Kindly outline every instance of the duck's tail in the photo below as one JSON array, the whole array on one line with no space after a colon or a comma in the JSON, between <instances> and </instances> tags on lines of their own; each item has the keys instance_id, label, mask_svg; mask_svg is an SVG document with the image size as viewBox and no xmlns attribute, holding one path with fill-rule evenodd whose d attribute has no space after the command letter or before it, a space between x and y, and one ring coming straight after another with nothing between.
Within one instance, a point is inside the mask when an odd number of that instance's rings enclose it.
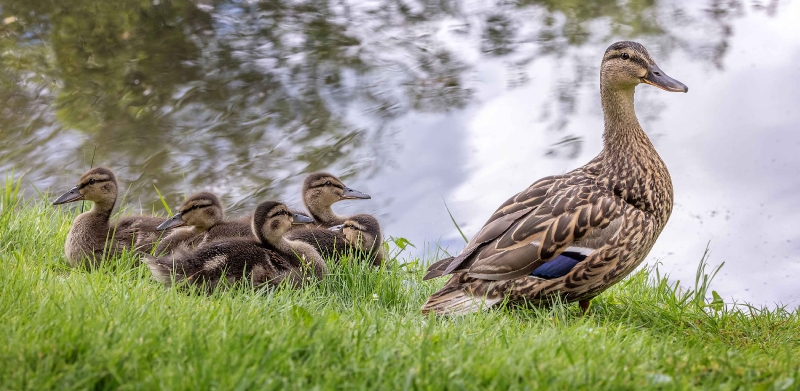
<instances>
[{"instance_id":1,"label":"duck's tail","mask_svg":"<svg viewBox=\"0 0 800 391\"><path fill-rule=\"evenodd\" d=\"M490 295L476 296L468 291L468 287L459 282L461 276L455 275L451 279L444 287L429 297L422 309L422 313L427 313L432 312L438 315L460 316L488 309L498 303L503 302L503 297Z\"/></svg>"},{"instance_id":2,"label":"duck's tail","mask_svg":"<svg viewBox=\"0 0 800 391\"><path fill-rule=\"evenodd\" d=\"M423 280L427 280L438 277L443 276L445 271L454 259L454 257L449 257L438 261L432 264L428 267L426 275L423 278Z\"/></svg>"},{"instance_id":3,"label":"duck's tail","mask_svg":"<svg viewBox=\"0 0 800 391\"><path fill-rule=\"evenodd\" d=\"M159 258L151 255L144 255L142 262L144 262L150 270L153 278L169 287L180 279L180 275L176 275L174 272L172 257L163 257Z\"/></svg>"}]
</instances>

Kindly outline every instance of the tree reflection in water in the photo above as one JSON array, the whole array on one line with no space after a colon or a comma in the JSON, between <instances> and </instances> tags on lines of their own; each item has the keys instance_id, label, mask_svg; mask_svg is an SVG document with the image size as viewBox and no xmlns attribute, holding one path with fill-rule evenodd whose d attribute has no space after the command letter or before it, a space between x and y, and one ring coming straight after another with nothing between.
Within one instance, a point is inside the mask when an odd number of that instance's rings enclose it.
<instances>
[{"instance_id":1,"label":"tree reflection in water","mask_svg":"<svg viewBox=\"0 0 800 391\"><path fill-rule=\"evenodd\" d=\"M475 101L476 78L473 65L482 60L498 60L516 76L506 89L529 83L528 66L544 57L558 61L558 83L552 100L538 110L554 137L548 155L568 159L580 155L582 138L567 131L570 118L576 111L576 96L584 86L595 87L598 52L618 38L642 39L658 43L660 60L678 50L720 68L732 32L731 21L752 10L777 13L777 2L746 7L739 1L710 1L701 15L685 13L682 5L651 0L595 1L524 0L520 2L402 1L289 1L81 0L6 0L2 6L0 89L3 111L0 168L23 170L39 189L55 185L54 179L72 181L88 167L96 148L95 163L112 167L146 209L155 198L154 183L171 202L179 202L184 192L210 187L242 206L284 192L276 186L302 173L328 169L347 177L376 175L380 167L390 165L398 136L394 124L399 118L420 113L445 113L463 109ZM641 112L644 120L655 118L657 110ZM699 32L688 39L686 30Z\"/></svg>"}]
</instances>

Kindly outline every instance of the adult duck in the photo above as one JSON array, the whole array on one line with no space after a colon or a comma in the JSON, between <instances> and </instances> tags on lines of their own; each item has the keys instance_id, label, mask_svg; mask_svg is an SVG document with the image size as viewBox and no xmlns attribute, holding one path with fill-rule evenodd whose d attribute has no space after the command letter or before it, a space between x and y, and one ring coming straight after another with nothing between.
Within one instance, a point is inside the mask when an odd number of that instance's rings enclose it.
<instances>
[{"instance_id":1,"label":"adult duck","mask_svg":"<svg viewBox=\"0 0 800 391\"><path fill-rule=\"evenodd\" d=\"M642 128L634 112L634 88L642 82L673 92L688 92L687 86L662 72L642 45L634 42L616 42L607 49L602 60L600 75L601 98L605 124L603 151L587 164L568 173L542 178L501 205L458 256L442 260L430 266L424 279L452 274L446 285L427 300L421 310L441 314L464 314L488 308L507 299L512 303L549 304L556 296L568 302L578 302L585 312L588 308L590 300L626 276L643 261L669 219L673 206L673 187L667 168Z\"/></svg>"}]
</instances>

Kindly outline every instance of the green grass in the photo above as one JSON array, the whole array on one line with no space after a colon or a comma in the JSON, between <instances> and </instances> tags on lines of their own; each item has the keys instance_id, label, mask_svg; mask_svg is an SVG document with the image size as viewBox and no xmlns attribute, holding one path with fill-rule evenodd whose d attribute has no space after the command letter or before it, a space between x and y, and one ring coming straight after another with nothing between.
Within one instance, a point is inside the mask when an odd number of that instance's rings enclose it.
<instances>
[{"instance_id":1,"label":"green grass","mask_svg":"<svg viewBox=\"0 0 800 391\"><path fill-rule=\"evenodd\" d=\"M76 209L54 208L41 199L22 200L15 189L20 183L8 180L0 193L0 374L0 390L11 389L374 389L666 389L779 390L800 388L800 322L797 311L757 309L744 305L734 306L703 300L709 283L701 270L699 290L680 288L651 269L639 271L596 299L587 317L574 305L560 305L550 309L504 308L455 319L421 315L419 309L426 297L445 281L421 282L421 263L400 266L395 260L379 271L352 263L331 267L331 276L304 290L251 291L243 288L202 296L164 287L153 281L134 254L125 254L97 271L71 270L63 256L63 243Z\"/></svg>"}]
</instances>

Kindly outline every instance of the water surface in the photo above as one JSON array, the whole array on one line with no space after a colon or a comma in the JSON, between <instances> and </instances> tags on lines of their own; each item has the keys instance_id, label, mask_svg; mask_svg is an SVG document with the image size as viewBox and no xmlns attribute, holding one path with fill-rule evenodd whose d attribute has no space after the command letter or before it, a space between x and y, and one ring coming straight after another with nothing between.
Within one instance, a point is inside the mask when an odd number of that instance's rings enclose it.
<instances>
[{"instance_id":1,"label":"water surface","mask_svg":"<svg viewBox=\"0 0 800 391\"><path fill-rule=\"evenodd\" d=\"M371 193L373 200L337 204L340 213L371 212L379 216L388 235L407 237L422 251L423 243L438 243L454 254L464 245L445 208L445 201L468 237L474 234L498 205L542 176L565 172L583 164L600 152L602 128L598 68L605 47L620 39L643 42L664 71L691 87L689 94L672 94L644 85L636 89L638 117L670 169L674 181L676 206L672 218L647 260L681 281L693 282L695 269L708 244L711 264L726 263L714 287L728 300L796 306L800 297L800 245L798 197L800 186L800 30L795 20L800 4L774 1L609 1L584 2L549 0L495 1L338 0L274 1L61 0L57 1L2 1L0 170L24 172L28 188L67 190L91 164L113 168L128 191L126 202L146 210L160 210L156 188L175 206L188 193L208 189L221 195L231 214L243 213L263 199L279 198L299 207L299 185L307 173L324 169L341 176L349 186Z\"/></svg>"}]
</instances>

